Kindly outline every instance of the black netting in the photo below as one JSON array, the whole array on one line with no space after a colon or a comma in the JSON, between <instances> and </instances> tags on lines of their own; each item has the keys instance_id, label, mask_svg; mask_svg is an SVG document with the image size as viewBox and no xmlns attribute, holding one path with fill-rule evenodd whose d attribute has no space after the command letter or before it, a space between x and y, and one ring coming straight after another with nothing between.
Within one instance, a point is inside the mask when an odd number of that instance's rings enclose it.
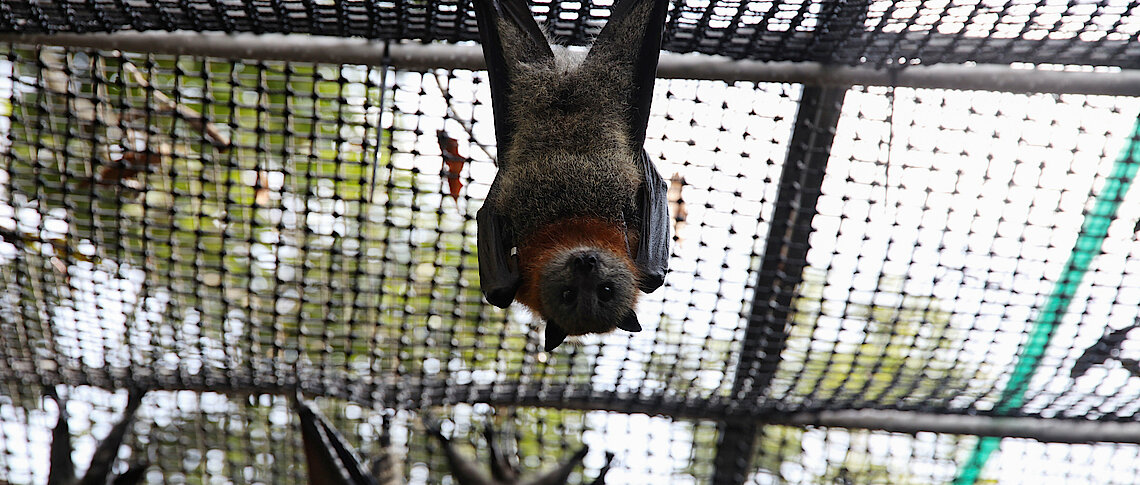
<instances>
[{"instance_id":1,"label":"black netting","mask_svg":"<svg viewBox=\"0 0 1140 485\"><path fill-rule=\"evenodd\" d=\"M147 483L308 483L294 414L283 397L267 395L229 397L213 393L151 392L138 416L127 457L152 462ZM528 470L548 469L584 443L591 449L570 483L590 483L604 463L603 449L616 450L616 465L607 476L607 483L707 483L712 474L717 430L716 423L597 411L587 412L533 409L496 413L485 405L449 407L445 430L456 438L460 452L482 461L488 457L480 430L488 423L499 424L511 445L524 454L523 467ZM770 425L760 433L747 484L950 483L978 440L975 436L930 433L906 434L822 427L804 428ZM1135 483L1140 455L1139 446L1105 443L1049 446L1032 440L1006 439L983 478L984 483L1022 484L1059 483ZM411 413L382 413L342 401L324 400L319 407L358 450L366 456L390 456L409 484L452 483L437 444L426 441ZM0 453L0 464L9 483L43 483L46 455L58 410L51 404L39 407L35 396L9 387L4 394L18 404L0 403L4 448ZM87 387L74 388L69 413L78 463L88 460L96 443L91 435L104 436L125 402L125 396ZM383 432L391 437L387 447L379 444Z\"/></svg>"},{"instance_id":2,"label":"black netting","mask_svg":"<svg viewBox=\"0 0 1140 485\"><path fill-rule=\"evenodd\" d=\"M761 60L817 61L828 63L885 65L898 62L927 64L968 61L1005 64L1018 62L1138 67L1140 43L1134 42L1140 25L1134 4L1124 1L1042 3L1026 0L991 2L811 1L673 0L663 48L675 52L695 52ZM450 0L417 1L219 0L171 0L152 2L99 0L47 2L31 0L11 0L0 5L0 32L34 33L169 30L310 34L388 39L456 42L477 39L477 29L469 2ZM574 2L535 0L532 8L541 20L555 19L551 30L567 42L580 45L597 33L608 14L609 2Z\"/></svg>"},{"instance_id":3,"label":"black netting","mask_svg":"<svg viewBox=\"0 0 1140 485\"><path fill-rule=\"evenodd\" d=\"M1103 217L1101 196L1123 183L1125 192L1137 166L1130 154L1117 163L1119 154L1133 141L1133 125L1140 110L1137 99L1093 96L1015 95L1006 93L873 88L849 90L823 181L804 271L793 306L792 329L770 392L783 406L936 408L947 410L994 410L1009 384L1009 374L1027 347L1026 336L1039 331L1048 308L1058 308L1059 284L1070 283L1071 303L1048 326L1050 336L1019 412L1050 417L1118 418L1135 416L1137 392L1125 368L1095 366L1085 374L1070 375L1077 358L1101 338L1106 327L1126 329L1137 315L1128 295L1136 290L1136 206L1124 197L1115 216ZM1077 275L1075 246L1087 251L1095 228L1107 231L1102 250L1087 275Z\"/></svg>"},{"instance_id":4,"label":"black netting","mask_svg":"<svg viewBox=\"0 0 1140 485\"><path fill-rule=\"evenodd\" d=\"M1137 98L868 87L833 89L789 84L658 80L646 148L669 185L675 234L666 285L638 304L643 332L588 337L554 352L542 352L541 326L525 310L495 310L480 295L474 218L495 175L493 126L485 73L456 70L414 72L366 66L219 59L7 44L0 55L0 483L44 483L57 408L47 390L65 395L78 464L86 462L128 402L124 388L149 387L116 471L141 458L151 463L145 483L307 483L298 419L286 396L303 389L362 456L392 456L407 483L456 483L420 418L430 408L463 451L484 465L489 454L480 429L493 423L528 472L553 466L585 444L591 449L569 482L589 484L615 452L608 483L951 483L978 467L979 480L1006 483L1135 483L1140 446L1129 444L1048 444L1026 439L995 440L967 434L902 434L859 429L892 426L858 422L836 427L822 412L883 409L914 417L1034 417L1034 423L1134 425L1140 409L1140 347L1129 337L1140 299L1136 207L1130 187L1140 165L1136 151ZM314 32L387 38L467 39L435 6L418 4L274 4L77 2L0 5L1 17L24 31L176 26L200 30ZM925 36L920 51L941 61L1027 54L1066 63L1084 45L1125 66L1128 51L1107 49L1115 34L1091 38L1098 12L1113 12L1112 33L1129 31L1128 10L1102 4L1078 28L1060 7L1004 5L995 19L969 5L960 31L949 32L952 17L928 17L930 5L870 7L868 39L923 30L955 36L953 49ZM879 62L887 58L854 35L832 44L810 36L821 17L850 20L851 5L773 5L767 28L799 33L777 38L726 32L736 6L678 7L669 47L750 57ZM586 37L580 7L551 5L562 34ZM1036 11L1059 17L1046 36L1031 28ZM444 163L448 138L467 164Z\"/></svg>"}]
</instances>

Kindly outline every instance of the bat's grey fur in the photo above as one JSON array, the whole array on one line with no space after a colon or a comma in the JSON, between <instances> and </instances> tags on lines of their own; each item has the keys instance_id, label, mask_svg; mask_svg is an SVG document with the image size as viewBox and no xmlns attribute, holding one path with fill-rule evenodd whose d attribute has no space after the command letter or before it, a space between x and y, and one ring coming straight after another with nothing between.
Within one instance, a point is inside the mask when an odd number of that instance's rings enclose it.
<instances>
[{"instance_id":1,"label":"bat's grey fur","mask_svg":"<svg viewBox=\"0 0 1140 485\"><path fill-rule=\"evenodd\" d=\"M625 23L612 43L593 46L586 58L562 48L554 48L555 59L530 57L521 31L508 22L500 20L499 25L513 91L511 102L515 130L500 157L500 173L488 200L502 213L509 215L518 237L524 239L545 223L567 217L587 215L618 221L626 214L634 213L634 198L642 177L634 156L641 150L628 139L628 94L632 88L634 51L644 33L643 17L648 14L651 4L647 3L623 19Z\"/></svg>"}]
</instances>

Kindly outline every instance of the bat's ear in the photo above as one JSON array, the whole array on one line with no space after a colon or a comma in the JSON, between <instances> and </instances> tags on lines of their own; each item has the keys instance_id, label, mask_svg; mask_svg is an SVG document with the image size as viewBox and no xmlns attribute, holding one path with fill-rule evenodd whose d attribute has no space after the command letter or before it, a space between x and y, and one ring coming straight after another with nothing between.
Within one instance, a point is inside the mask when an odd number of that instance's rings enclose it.
<instances>
[{"instance_id":1,"label":"bat's ear","mask_svg":"<svg viewBox=\"0 0 1140 485\"><path fill-rule=\"evenodd\" d=\"M57 423L53 431L52 443L50 449L50 464L47 485L66 485L74 482L74 463L72 457L72 448L66 406L66 401L60 398L52 386L47 386L44 392L56 402L59 412Z\"/></svg>"},{"instance_id":2,"label":"bat's ear","mask_svg":"<svg viewBox=\"0 0 1140 485\"><path fill-rule=\"evenodd\" d=\"M544 348L546 352L551 352L561 344L567 337L566 332L554 322L548 321L546 322L545 341Z\"/></svg>"},{"instance_id":3,"label":"bat's ear","mask_svg":"<svg viewBox=\"0 0 1140 485\"><path fill-rule=\"evenodd\" d=\"M584 446L580 450L574 454L570 459L554 468L536 477L528 483L543 484L564 484L568 482L569 477L575 468L581 463L588 452L588 447Z\"/></svg>"},{"instance_id":4,"label":"bat's ear","mask_svg":"<svg viewBox=\"0 0 1140 485\"><path fill-rule=\"evenodd\" d=\"M302 442L309 471L309 483L322 483L336 485L361 484L368 483L370 476L362 465L354 450L313 404L305 400L303 395L298 389L293 399L294 410L298 413L302 434Z\"/></svg>"},{"instance_id":5,"label":"bat's ear","mask_svg":"<svg viewBox=\"0 0 1140 485\"><path fill-rule=\"evenodd\" d=\"M585 62L601 69L630 69L633 77L627 97L631 147L635 152L643 145L650 109L665 19L669 4L668 0L619 0L613 8L609 21L602 30L592 46Z\"/></svg>"},{"instance_id":6,"label":"bat's ear","mask_svg":"<svg viewBox=\"0 0 1140 485\"><path fill-rule=\"evenodd\" d=\"M510 110L511 89L510 74L523 63L553 62L553 54L549 43L534 19L525 0L474 0L475 12L482 46L490 79L497 143L500 148L507 147L513 129Z\"/></svg>"},{"instance_id":7,"label":"bat's ear","mask_svg":"<svg viewBox=\"0 0 1140 485\"><path fill-rule=\"evenodd\" d=\"M83 484L90 483L106 483L110 475L120 447L123 442L125 436L131 427L131 423L146 391L145 389L130 389L128 396L128 401L122 417L112 428L108 434L97 446L89 466L84 476L79 482Z\"/></svg>"},{"instance_id":8,"label":"bat's ear","mask_svg":"<svg viewBox=\"0 0 1140 485\"><path fill-rule=\"evenodd\" d=\"M642 328L639 323L636 314L632 309L627 314L617 325L618 328L632 333L640 332Z\"/></svg>"}]
</instances>

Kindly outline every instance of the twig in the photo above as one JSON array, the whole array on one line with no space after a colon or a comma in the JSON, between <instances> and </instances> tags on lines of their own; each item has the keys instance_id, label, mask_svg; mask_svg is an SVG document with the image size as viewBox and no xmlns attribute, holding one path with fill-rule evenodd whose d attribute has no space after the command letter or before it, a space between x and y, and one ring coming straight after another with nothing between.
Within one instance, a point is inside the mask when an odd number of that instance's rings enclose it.
<instances>
[{"instance_id":1,"label":"twig","mask_svg":"<svg viewBox=\"0 0 1140 485\"><path fill-rule=\"evenodd\" d=\"M382 124L385 106L385 100L387 85L387 79L390 61L389 56L389 42L385 41L384 52L381 65L381 72L379 84L379 93L377 127L377 143L374 157L372 161L372 168L370 176L369 189L367 194L366 201L370 204L375 193L376 179L376 175L378 170L383 148L383 128ZM395 118L393 118L393 129L395 126Z\"/></svg>"},{"instance_id":2,"label":"twig","mask_svg":"<svg viewBox=\"0 0 1140 485\"><path fill-rule=\"evenodd\" d=\"M18 247L18 248L22 246L24 242L24 238L20 234L15 231L11 231L0 227L0 240L8 242Z\"/></svg>"},{"instance_id":3,"label":"twig","mask_svg":"<svg viewBox=\"0 0 1140 485\"><path fill-rule=\"evenodd\" d=\"M68 241L64 238L54 238L48 239L42 238L32 233L28 233L0 228L0 241L5 241L15 246L19 249L23 249L32 244L49 245L56 256L61 257L72 258L88 262L95 261L95 257L86 255L71 247Z\"/></svg>"},{"instance_id":4,"label":"twig","mask_svg":"<svg viewBox=\"0 0 1140 485\"><path fill-rule=\"evenodd\" d=\"M149 88L154 97L161 105L157 112L161 114L177 113L182 118L204 134L210 143L220 150L227 150L232 145L228 136L218 130L214 124L209 122L197 111L176 101L161 91L151 86L145 75L135 66L129 62L124 62L121 67L133 76L137 84L144 88Z\"/></svg>"},{"instance_id":5,"label":"twig","mask_svg":"<svg viewBox=\"0 0 1140 485\"><path fill-rule=\"evenodd\" d=\"M451 103L452 98L449 94L448 90L444 82L440 79L440 75L437 70L435 73L437 84L447 104L447 110L449 117L456 121L464 130L468 135L470 142L480 148L495 165L498 165L496 155L492 154L488 146L479 142L474 135L472 127L473 123L463 120L458 116Z\"/></svg>"}]
</instances>

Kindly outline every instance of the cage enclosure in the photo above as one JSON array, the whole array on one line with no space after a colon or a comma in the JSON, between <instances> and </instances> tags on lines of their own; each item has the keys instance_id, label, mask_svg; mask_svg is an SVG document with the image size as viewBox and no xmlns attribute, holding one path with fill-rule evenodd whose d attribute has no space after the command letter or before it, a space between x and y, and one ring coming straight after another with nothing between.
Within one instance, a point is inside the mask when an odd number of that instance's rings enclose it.
<instances>
[{"instance_id":1,"label":"cage enclosure","mask_svg":"<svg viewBox=\"0 0 1140 485\"><path fill-rule=\"evenodd\" d=\"M493 456L482 429L500 430L496 443L528 475L590 448L568 483L592 483L615 454L604 481L613 484L1137 483L1140 478L1140 335L1131 335L1140 313L1140 205L1132 185L1140 165L1140 8L1133 1L671 0L645 147L668 182L673 238L666 286L640 299L641 333L607 333L544 353L539 320L524 310L493 308L480 295L474 220L497 170L490 96L471 5L465 0L193 0L145 2L7 0L0 5L0 388L0 484L47 483L52 443L70 436L73 461L85 465L118 423L127 422L113 474L144 464L139 483L309 483L311 476L293 396L303 392L363 459L382 457L394 483L458 483L422 418L429 409L460 452L482 468ZM533 0L530 9L551 34L572 48L587 45L608 18L613 1ZM132 389L137 413L123 421Z\"/></svg>"}]
</instances>

